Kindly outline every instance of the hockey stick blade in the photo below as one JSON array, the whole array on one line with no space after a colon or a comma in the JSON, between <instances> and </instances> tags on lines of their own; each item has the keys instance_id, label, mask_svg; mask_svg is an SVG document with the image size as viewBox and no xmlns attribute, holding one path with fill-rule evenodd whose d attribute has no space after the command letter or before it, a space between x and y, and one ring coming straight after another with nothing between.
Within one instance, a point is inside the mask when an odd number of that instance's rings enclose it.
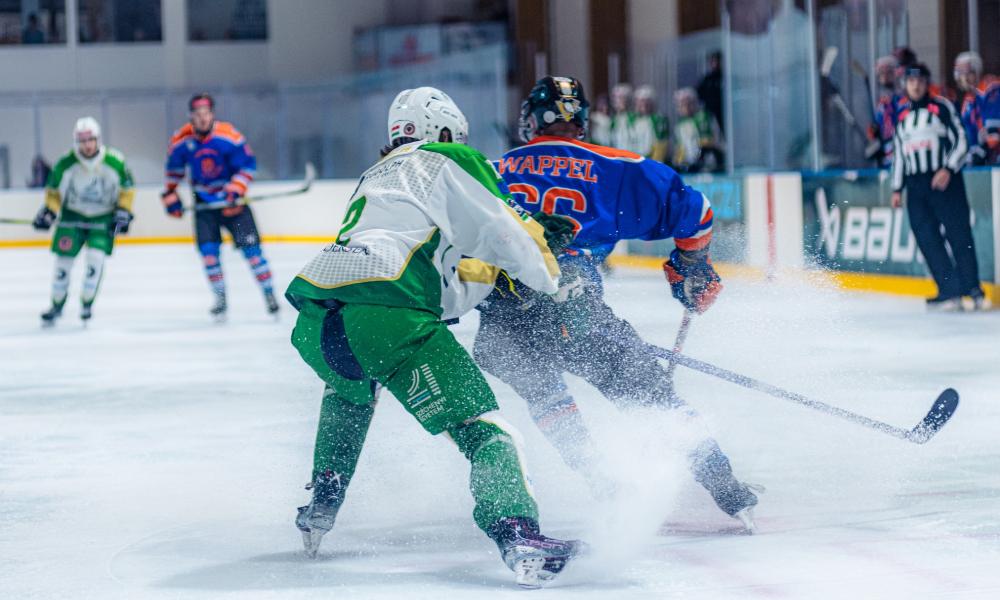
<instances>
[{"instance_id":1,"label":"hockey stick blade","mask_svg":"<svg viewBox=\"0 0 1000 600\"><path fill-rule=\"evenodd\" d=\"M949 388L941 393L928 413L924 418L908 435L909 440L918 444L923 444L930 440L951 418L957 409L959 402L959 395L956 390Z\"/></svg>"},{"instance_id":2,"label":"hockey stick blade","mask_svg":"<svg viewBox=\"0 0 1000 600\"><path fill-rule=\"evenodd\" d=\"M653 356L702 373L727 381L736 385L795 403L807 408L845 419L854 423L912 443L923 444L930 440L953 415L958 406L958 394L953 388L946 389L938 398L927 415L916 427L911 430L889 424L789 391L759 380L656 346L647 344L647 348Z\"/></svg>"}]
</instances>

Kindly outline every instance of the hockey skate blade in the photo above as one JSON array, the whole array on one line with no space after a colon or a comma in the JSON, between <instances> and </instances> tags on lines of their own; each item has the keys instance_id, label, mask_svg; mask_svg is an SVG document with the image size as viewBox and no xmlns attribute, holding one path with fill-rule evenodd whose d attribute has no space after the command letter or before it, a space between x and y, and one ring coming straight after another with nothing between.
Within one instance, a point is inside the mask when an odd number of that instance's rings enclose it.
<instances>
[{"instance_id":1,"label":"hockey skate blade","mask_svg":"<svg viewBox=\"0 0 1000 600\"><path fill-rule=\"evenodd\" d=\"M308 558L313 559L317 558L319 549L323 535L327 532L323 531L312 530L310 531L301 531L302 535L305 554Z\"/></svg>"},{"instance_id":2,"label":"hockey skate blade","mask_svg":"<svg viewBox=\"0 0 1000 600\"><path fill-rule=\"evenodd\" d=\"M541 557L530 557L519 560L515 564L513 570L515 574L515 582L521 587L527 589L539 589L554 577L554 574L550 577L544 579L542 575L545 564L545 559Z\"/></svg>"},{"instance_id":3,"label":"hockey skate blade","mask_svg":"<svg viewBox=\"0 0 1000 600\"><path fill-rule=\"evenodd\" d=\"M565 571L570 562L584 554L588 553L589 547L586 543L574 539L571 552L564 558L558 559L542 556L529 556L516 561L511 568L515 574L515 581L518 586L527 589L538 589L547 585ZM551 570L553 565L549 564L550 560L555 564L561 563L556 570Z\"/></svg>"},{"instance_id":4,"label":"hockey skate blade","mask_svg":"<svg viewBox=\"0 0 1000 600\"><path fill-rule=\"evenodd\" d=\"M930 440L951 418L957 409L959 402L959 395L956 390L949 388L941 393L928 413L920 423L908 434L907 439L912 442L919 444L923 444Z\"/></svg>"},{"instance_id":5,"label":"hockey skate blade","mask_svg":"<svg viewBox=\"0 0 1000 600\"><path fill-rule=\"evenodd\" d=\"M740 521L744 528L744 531L740 532L744 535L753 535L758 531L754 520L753 507L747 507L736 513L733 517Z\"/></svg>"}]
</instances>

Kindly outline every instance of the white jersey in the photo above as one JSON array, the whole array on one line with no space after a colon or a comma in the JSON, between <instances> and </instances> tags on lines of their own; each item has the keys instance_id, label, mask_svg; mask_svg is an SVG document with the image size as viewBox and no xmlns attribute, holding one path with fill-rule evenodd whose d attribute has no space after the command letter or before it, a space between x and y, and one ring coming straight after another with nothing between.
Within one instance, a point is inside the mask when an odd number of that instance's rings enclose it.
<instances>
[{"instance_id":1,"label":"white jersey","mask_svg":"<svg viewBox=\"0 0 1000 600\"><path fill-rule=\"evenodd\" d=\"M109 214L118 206L130 208L132 195L134 194L132 176L125 164L124 157L115 149L101 146L99 152L93 157L88 159L73 151L64 156L57 162L50 175L47 184L47 201L55 213L53 205L62 207L85 217L96 217Z\"/></svg>"},{"instance_id":2,"label":"white jersey","mask_svg":"<svg viewBox=\"0 0 1000 600\"><path fill-rule=\"evenodd\" d=\"M460 144L416 142L397 148L362 175L359 185L352 197L336 241L326 247L306 265L287 290L291 299L335 299L344 302L379 304L429 310L450 319L472 308L493 285L484 281L464 282L457 272L462 257L474 257L503 269L530 287L546 293L555 293L559 275L558 265L544 241L542 227L525 214L515 211L501 190L502 182L490 163L476 150Z\"/></svg>"}]
</instances>

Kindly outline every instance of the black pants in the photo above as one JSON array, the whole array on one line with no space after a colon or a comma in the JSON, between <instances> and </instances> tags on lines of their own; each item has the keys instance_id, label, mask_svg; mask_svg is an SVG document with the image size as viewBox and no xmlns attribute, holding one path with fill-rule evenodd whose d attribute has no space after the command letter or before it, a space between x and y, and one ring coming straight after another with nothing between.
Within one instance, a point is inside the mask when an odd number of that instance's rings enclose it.
<instances>
[{"instance_id":1,"label":"black pants","mask_svg":"<svg viewBox=\"0 0 1000 600\"><path fill-rule=\"evenodd\" d=\"M970 222L970 210L962 173L951 177L949 187L940 192L931 188L931 174L909 176L906 180L908 215L918 246L937 285L939 296L946 299L968 295L979 288L978 266ZM950 256L945 246L946 239L951 250ZM940 232L943 224L944 235Z\"/></svg>"},{"instance_id":2,"label":"black pants","mask_svg":"<svg viewBox=\"0 0 1000 600\"><path fill-rule=\"evenodd\" d=\"M222 240L221 233L221 228L225 228L232 235L234 244L238 248L260 245L260 238L252 211L249 207L244 207L240 212L232 216L225 216L221 209L196 211L194 222L197 245L201 248L207 244L212 245L217 249Z\"/></svg>"}]
</instances>

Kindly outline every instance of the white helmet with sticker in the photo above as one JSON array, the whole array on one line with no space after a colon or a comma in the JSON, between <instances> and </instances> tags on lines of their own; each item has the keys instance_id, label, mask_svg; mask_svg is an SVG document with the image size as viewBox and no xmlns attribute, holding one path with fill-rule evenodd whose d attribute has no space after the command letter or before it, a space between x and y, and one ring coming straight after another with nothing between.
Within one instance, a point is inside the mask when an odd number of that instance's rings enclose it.
<instances>
[{"instance_id":1,"label":"white helmet with sticker","mask_svg":"<svg viewBox=\"0 0 1000 600\"><path fill-rule=\"evenodd\" d=\"M468 137L468 123L462 112L449 96L436 88L427 87L404 90L397 95L389 109L387 126L390 146L399 139L410 139L434 141L448 141L465 144ZM442 133L446 129L450 135L442 139Z\"/></svg>"}]
</instances>

